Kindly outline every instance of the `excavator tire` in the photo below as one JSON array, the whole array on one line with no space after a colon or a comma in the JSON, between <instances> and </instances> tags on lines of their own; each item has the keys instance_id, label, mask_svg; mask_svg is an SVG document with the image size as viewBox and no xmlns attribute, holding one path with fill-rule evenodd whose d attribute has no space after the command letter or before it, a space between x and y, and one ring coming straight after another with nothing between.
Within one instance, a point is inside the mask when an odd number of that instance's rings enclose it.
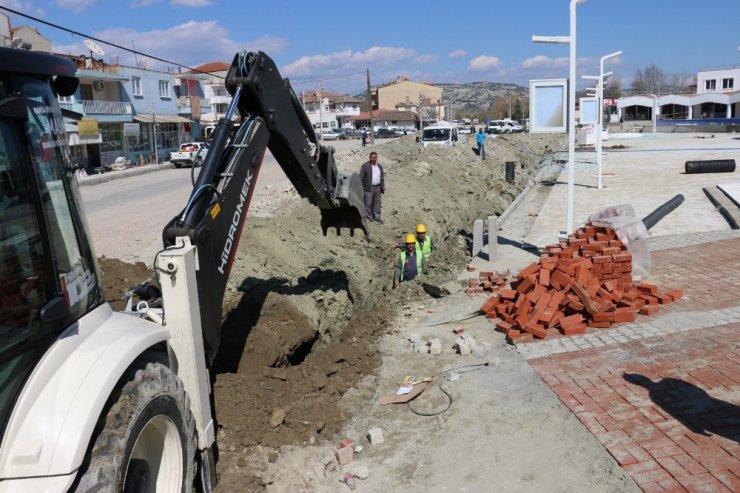
<instances>
[{"instance_id":1,"label":"excavator tire","mask_svg":"<svg viewBox=\"0 0 740 493\"><path fill-rule=\"evenodd\" d=\"M142 363L129 368L110 397L96 427L89 450L73 491L85 492L188 492L193 490L196 447L195 422L189 408L189 400L181 380L167 367L159 363Z\"/></svg>"}]
</instances>

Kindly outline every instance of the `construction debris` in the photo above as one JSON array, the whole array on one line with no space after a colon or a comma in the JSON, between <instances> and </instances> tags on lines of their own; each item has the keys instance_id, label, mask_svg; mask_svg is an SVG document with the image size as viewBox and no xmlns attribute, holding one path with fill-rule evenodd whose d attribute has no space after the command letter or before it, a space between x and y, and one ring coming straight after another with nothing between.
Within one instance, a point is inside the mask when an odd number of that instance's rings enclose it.
<instances>
[{"instance_id":1,"label":"construction debris","mask_svg":"<svg viewBox=\"0 0 740 493\"><path fill-rule=\"evenodd\" d=\"M461 282L467 294L473 294L487 292L493 292L498 291L501 287L505 285L508 279L508 273L499 273L495 271L481 271L477 279L475 278L466 279Z\"/></svg>"},{"instance_id":2,"label":"construction debris","mask_svg":"<svg viewBox=\"0 0 740 493\"><path fill-rule=\"evenodd\" d=\"M490 319L498 319L496 330L504 332L508 342L516 344L554 336L584 334L587 328L608 329L616 323L635 321L637 313L650 316L658 311L660 305L672 302L684 296L679 288L666 293L660 293L657 286L643 282L632 285L632 255L613 230L588 224L557 244L547 246L539 261L531 264L518 273L508 289L502 289L483 304L481 311Z\"/></svg>"}]
</instances>

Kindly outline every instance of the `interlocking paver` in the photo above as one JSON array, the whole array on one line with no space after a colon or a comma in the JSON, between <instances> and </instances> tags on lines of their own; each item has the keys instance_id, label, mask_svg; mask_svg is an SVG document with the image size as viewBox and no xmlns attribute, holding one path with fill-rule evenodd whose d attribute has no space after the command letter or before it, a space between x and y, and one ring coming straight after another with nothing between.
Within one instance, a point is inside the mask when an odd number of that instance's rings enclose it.
<instances>
[{"instance_id":1,"label":"interlocking paver","mask_svg":"<svg viewBox=\"0 0 740 493\"><path fill-rule=\"evenodd\" d=\"M650 281L663 288L679 287L685 290L685 298L665 307L657 316L640 318L635 322L606 331L569 338L572 345L567 347L558 339L541 344L542 350L528 354L527 344L518 348L556 393L562 401L601 442L644 491L740 491L740 304L740 254L740 238L716 235L713 242L673 239L653 253L653 269Z\"/></svg>"}]
</instances>

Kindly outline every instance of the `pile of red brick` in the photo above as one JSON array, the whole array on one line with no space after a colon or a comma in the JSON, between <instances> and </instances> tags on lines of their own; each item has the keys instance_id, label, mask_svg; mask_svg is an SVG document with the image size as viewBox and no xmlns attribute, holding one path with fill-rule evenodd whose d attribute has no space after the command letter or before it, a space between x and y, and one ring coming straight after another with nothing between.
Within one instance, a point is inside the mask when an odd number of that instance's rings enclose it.
<instances>
[{"instance_id":1,"label":"pile of red brick","mask_svg":"<svg viewBox=\"0 0 740 493\"><path fill-rule=\"evenodd\" d=\"M500 290L502 286L506 285L508 278L508 273L499 273L495 271L480 271L478 279L472 278L463 281L463 285L466 289L466 293L471 294L487 292L494 292ZM475 267L468 267L469 272L475 272Z\"/></svg>"},{"instance_id":2,"label":"pile of red brick","mask_svg":"<svg viewBox=\"0 0 740 493\"><path fill-rule=\"evenodd\" d=\"M655 285L642 282L632 285L632 256L613 230L587 225L557 244L547 246L541 258L521 271L511 283L510 289L502 289L485 302L481 309L489 319L501 319L496 324L496 330L506 333L508 342L519 343L555 336L582 334L586 332L586 328L607 329L616 323L635 321L637 313L650 316L659 310L659 305L669 303L683 297L683 291L678 289L662 294Z\"/></svg>"}]
</instances>

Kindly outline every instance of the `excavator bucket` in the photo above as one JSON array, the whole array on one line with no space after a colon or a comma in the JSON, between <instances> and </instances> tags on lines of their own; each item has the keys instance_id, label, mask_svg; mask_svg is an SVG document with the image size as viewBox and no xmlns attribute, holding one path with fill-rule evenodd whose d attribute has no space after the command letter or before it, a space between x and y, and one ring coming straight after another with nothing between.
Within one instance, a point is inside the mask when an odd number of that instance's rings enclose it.
<instances>
[{"instance_id":1,"label":"excavator bucket","mask_svg":"<svg viewBox=\"0 0 740 493\"><path fill-rule=\"evenodd\" d=\"M337 235L341 234L341 228L348 228L352 237L356 229L360 228L367 237L368 231L365 218L364 195L358 173L347 174L349 173L339 172L333 198L334 207L330 209L322 209L321 226L324 235L326 235L329 228L335 228Z\"/></svg>"}]
</instances>

